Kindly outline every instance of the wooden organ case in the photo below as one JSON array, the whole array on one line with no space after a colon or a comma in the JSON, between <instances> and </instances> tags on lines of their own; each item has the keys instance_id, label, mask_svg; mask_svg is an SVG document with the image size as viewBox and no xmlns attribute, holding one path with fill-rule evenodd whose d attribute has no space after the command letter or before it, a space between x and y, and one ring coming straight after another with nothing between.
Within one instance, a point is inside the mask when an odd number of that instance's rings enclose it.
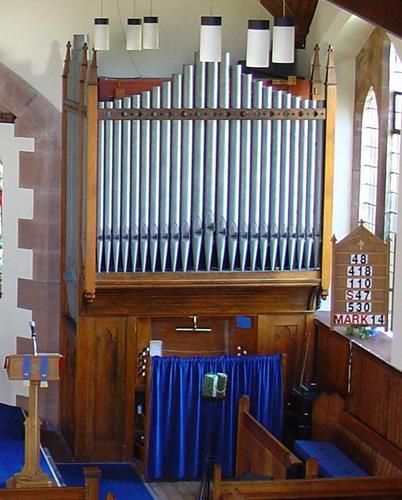
<instances>
[{"instance_id":1,"label":"wooden organ case","mask_svg":"<svg viewBox=\"0 0 402 500\"><path fill-rule=\"evenodd\" d=\"M266 354L287 352L287 390L299 380L307 334L312 332L316 297L328 294L331 240L334 119L336 88L332 51L329 51L326 82L320 82L318 48L315 53L311 82L306 82L310 95L299 97L288 90L278 90L242 71L241 65L231 65L227 53L221 63L196 63L183 66L183 72L163 81L120 80L112 97L103 98L104 86L114 82L98 78L95 52L90 61L83 37L76 36L73 49L68 44L63 79L63 187L64 191L62 352L66 361L62 385L61 428L79 460L147 460L147 377L149 340L162 339L164 355ZM239 316L249 320L246 329L238 321ZM211 333L199 333L199 326L211 328ZM187 327L188 331L177 331L177 327Z\"/></svg>"}]
</instances>

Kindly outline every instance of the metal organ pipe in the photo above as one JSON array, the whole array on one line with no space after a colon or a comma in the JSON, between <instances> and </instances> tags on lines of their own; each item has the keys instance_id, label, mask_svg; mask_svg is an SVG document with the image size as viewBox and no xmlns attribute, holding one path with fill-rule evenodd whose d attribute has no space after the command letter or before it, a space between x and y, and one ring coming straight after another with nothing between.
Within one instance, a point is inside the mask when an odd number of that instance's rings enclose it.
<instances>
[{"instance_id":1,"label":"metal organ pipe","mask_svg":"<svg viewBox=\"0 0 402 500\"><path fill-rule=\"evenodd\" d=\"M131 120L131 176L130 211L130 242L131 268L134 273L137 269L137 265L139 249L140 231L140 173L141 151L141 128L139 120ZM135 95L131 97L133 109L138 109L140 106L140 95Z\"/></svg>"},{"instance_id":2,"label":"metal organ pipe","mask_svg":"<svg viewBox=\"0 0 402 500\"><path fill-rule=\"evenodd\" d=\"M122 123L122 177L121 181L122 185L121 218L121 241L122 271L127 272L128 268L130 249L130 211L131 175L131 122L125 119ZM123 100L123 109L131 109L131 98L126 96Z\"/></svg>"},{"instance_id":3,"label":"metal organ pipe","mask_svg":"<svg viewBox=\"0 0 402 500\"><path fill-rule=\"evenodd\" d=\"M171 123L168 119L161 122L161 147L160 170L160 212L159 216L160 222L160 243L159 245L160 251L161 271L165 273L167 264L169 240L169 224L170 202L170 188L171 166ZM165 81L162 86L162 108L170 109L172 104L172 86L170 81Z\"/></svg>"},{"instance_id":4,"label":"metal organ pipe","mask_svg":"<svg viewBox=\"0 0 402 500\"><path fill-rule=\"evenodd\" d=\"M261 175L261 161L262 139L262 124L261 120L254 120L252 123L252 136L251 159L251 175L250 220L249 224L250 232L250 271L256 270L258 252L260 228L260 197ZM253 108L262 108L263 84L262 80L257 80L253 86Z\"/></svg>"},{"instance_id":5,"label":"metal organ pipe","mask_svg":"<svg viewBox=\"0 0 402 500\"><path fill-rule=\"evenodd\" d=\"M216 175L217 155L217 120L208 120L206 124L206 140L205 163L205 176L206 180L204 198L204 241L205 267L206 271L211 271L211 266L216 224L215 217ZM218 63L212 62L207 64L207 107L212 109L217 108L218 102Z\"/></svg>"},{"instance_id":6,"label":"metal organ pipe","mask_svg":"<svg viewBox=\"0 0 402 500\"><path fill-rule=\"evenodd\" d=\"M280 175L281 159L281 139L282 125L281 121L278 120L273 122L272 129L272 168L271 173L270 196L270 264L271 270L275 270L277 265L278 242L279 234L279 221L280 199L280 195L281 179ZM282 91L274 91L272 106L278 109L282 108Z\"/></svg>"},{"instance_id":7,"label":"metal organ pipe","mask_svg":"<svg viewBox=\"0 0 402 500\"><path fill-rule=\"evenodd\" d=\"M171 268L174 273L177 269L177 265L179 252L180 236L180 210L181 188L181 163L182 123L179 119L172 122L171 169L171 188L170 211L170 248ZM181 109L182 105L182 74L173 74L172 99L173 108Z\"/></svg>"},{"instance_id":8,"label":"metal organ pipe","mask_svg":"<svg viewBox=\"0 0 402 500\"><path fill-rule=\"evenodd\" d=\"M151 167L150 192L150 250L150 264L151 272L155 272L157 260L159 243L159 218L160 196L160 133L161 123L157 120L153 120L151 124L151 141L150 145L151 151L150 155ZM154 110L160 108L161 96L161 88L159 86L152 88L151 97L151 105Z\"/></svg>"},{"instance_id":9,"label":"metal organ pipe","mask_svg":"<svg viewBox=\"0 0 402 500\"><path fill-rule=\"evenodd\" d=\"M241 123L241 165L240 188L240 202L239 211L240 223L239 242L240 264L240 270L245 271L247 255L249 239L249 224L250 202L250 167L251 161L250 157L251 145L251 124L250 120L243 120ZM252 74L242 74L242 108L251 108L252 100L251 89L252 91Z\"/></svg>"},{"instance_id":10,"label":"metal organ pipe","mask_svg":"<svg viewBox=\"0 0 402 500\"><path fill-rule=\"evenodd\" d=\"M309 167L308 150L308 132L309 126L308 121L305 120L300 123L299 159L299 175L298 190L297 225L297 266L300 271L303 268L306 233L306 210L307 188L307 172ZM302 100L301 105L302 109L308 109L309 105L309 100Z\"/></svg>"},{"instance_id":11,"label":"metal organ pipe","mask_svg":"<svg viewBox=\"0 0 402 500\"><path fill-rule=\"evenodd\" d=\"M112 245L112 214L113 192L113 120L107 119L105 126L105 156L104 193L104 205L105 245L105 271L109 272L111 267ZM106 109L113 109L113 103L111 100L106 103Z\"/></svg>"},{"instance_id":12,"label":"metal organ pipe","mask_svg":"<svg viewBox=\"0 0 402 500\"><path fill-rule=\"evenodd\" d=\"M299 155L300 133L300 122L297 120L292 120L290 126L290 162L289 185L289 212L288 231L289 235L288 250L288 266L289 270L293 270L295 267L296 245L297 237L297 217L298 199L299 195L298 191L299 173ZM292 108L299 109L301 102L301 98L296 96L291 98L292 102Z\"/></svg>"},{"instance_id":13,"label":"metal organ pipe","mask_svg":"<svg viewBox=\"0 0 402 500\"><path fill-rule=\"evenodd\" d=\"M98 127L98 179L97 202L97 272L101 272L102 266L104 247L104 217L105 213L104 196L105 170L105 120L99 120ZM105 102L98 102L99 109L105 109Z\"/></svg>"},{"instance_id":14,"label":"metal organ pipe","mask_svg":"<svg viewBox=\"0 0 402 500\"><path fill-rule=\"evenodd\" d=\"M142 272L145 272L147 268L149 237L149 218L150 174L150 140L151 136L150 125L150 120L143 120L141 123L141 157L140 164L141 168L140 177L140 244L141 266ZM145 90L142 94L142 108L150 108L151 102L151 93Z\"/></svg>"},{"instance_id":15,"label":"metal organ pipe","mask_svg":"<svg viewBox=\"0 0 402 500\"><path fill-rule=\"evenodd\" d=\"M197 120L194 124L194 151L193 160L192 213L192 246L193 266L195 271L199 270L200 261L203 236L203 211L204 181L205 142L205 121ZM206 63L200 62L198 57L195 66L195 92L194 103L197 108L205 108L206 98Z\"/></svg>"},{"instance_id":16,"label":"metal organ pipe","mask_svg":"<svg viewBox=\"0 0 402 500\"><path fill-rule=\"evenodd\" d=\"M312 255L314 239L314 221L315 189L315 180L316 174L315 170L316 160L316 150L315 146L316 140L316 121L312 120L309 120L308 125L308 156L309 162L307 172L307 183L306 206L306 233L305 256L304 267L309 270L312 266ZM310 105L314 110L317 106L317 101L311 101Z\"/></svg>"},{"instance_id":17,"label":"metal organ pipe","mask_svg":"<svg viewBox=\"0 0 402 500\"><path fill-rule=\"evenodd\" d=\"M218 161L217 184L216 209L216 239L217 261L219 271L223 271L226 251L226 245L228 230L227 226L228 208L229 170L229 129L230 125L228 120L221 120L218 124ZM229 88L230 82L230 53L225 53L220 64L219 73L219 107L223 109L229 108L230 104L230 92Z\"/></svg>"},{"instance_id":18,"label":"metal organ pipe","mask_svg":"<svg viewBox=\"0 0 402 500\"><path fill-rule=\"evenodd\" d=\"M229 204L228 227L228 239L229 271L235 271L238 245L239 227L239 201L240 179L240 139L241 125L240 120L233 120L230 124L230 161L229 184ZM232 68L231 93L231 107L236 109L241 109L241 66L237 65Z\"/></svg>"},{"instance_id":19,"label":"metal organ pipe","mask_svg":"<svg viewBox=\"0 0 402 500\"><path fill-rule=\"evenodd\" d=\"M259 243L260 263L260 269L264 271L267 267L267 262L269 238L270 203L270 191L271 169L271 145L272 123L270 120L264 120L262 124L262 138L261 165L260 206L260 239ZM272 87L263 87L263 107L268 109L272 108Z\"/></svg>"}]
</instances>

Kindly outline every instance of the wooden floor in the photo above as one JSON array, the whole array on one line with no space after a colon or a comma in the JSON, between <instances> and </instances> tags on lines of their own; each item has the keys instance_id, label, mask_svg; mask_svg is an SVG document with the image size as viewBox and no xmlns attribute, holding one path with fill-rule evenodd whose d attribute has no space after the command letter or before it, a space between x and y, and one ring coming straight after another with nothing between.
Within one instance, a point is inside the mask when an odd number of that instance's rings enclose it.
<instances>
[{"instance_id":1,"label":"wooden floor","mask_svg":"<svg viewBox=\"0 0 402 500\"><path fill-rule=\"evenodd\" d=\"M184 482L165 482L147 483L148 486L152 491L156 499L167 500L180 500L178 499L191 500L196 499L199 486L199 482L186 481Z\"/></svg>"}]
</instances>

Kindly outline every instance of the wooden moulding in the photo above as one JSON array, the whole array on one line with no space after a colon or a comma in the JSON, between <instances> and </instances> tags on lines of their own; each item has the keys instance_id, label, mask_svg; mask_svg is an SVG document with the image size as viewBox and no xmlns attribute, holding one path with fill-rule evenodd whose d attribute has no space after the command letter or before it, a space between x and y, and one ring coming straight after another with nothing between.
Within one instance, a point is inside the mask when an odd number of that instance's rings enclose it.
<instances>
[{"instance_id":1,"label":"wooden moulding","mask_svg":"<svg viewBox=\"0 0 402 500\"><path fill-rule=\"evenodd\" d=\"M84 297L87 303L91 303L95 298L96 253L96 219L97 175L98 125L97 121L98 117L98 96L97 73L97 64L96 51L94 51L87 82L87 115L86 119L87 139L87 153L85 173L85 181L86 191L84 199L86 204L85 213L85 218L83 222L83 227L85 246L83 257L83 268L84 272L83 281Z\"/></svg>"},{"instance_id":2,"label":"wooden moulding","mask_svg":"<svg viewBox=\"0 0 402 500\"><path fill-rule=\"evenodd\" d=\"M336 77L332 46L328 51L325 86L326 88L326 104L327 110L326 129L325 133L326 139L324 165L324 194L323 201L324 205L323 209L322 246L322 261L321 265L322 273L322 294L323 300L327 298L330 285L331 273L331 265L332 245L331 241L332 235L333 203L334 162L335 154L335 122L337 95L336 94Z\"/></svg>"}]
</instances>

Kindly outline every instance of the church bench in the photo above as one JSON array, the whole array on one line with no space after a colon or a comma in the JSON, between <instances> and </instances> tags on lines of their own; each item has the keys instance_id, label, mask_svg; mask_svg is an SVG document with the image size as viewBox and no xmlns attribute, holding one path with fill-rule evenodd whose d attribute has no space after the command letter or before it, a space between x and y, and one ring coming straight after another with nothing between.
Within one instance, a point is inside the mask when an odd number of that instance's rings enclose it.
<instances>
[{"instance_id":1,"label":"church bench","mask_svg":"<svg viewBox=\"0 0 402 500\"><path fill-rule=\"evenodd\" d=\"M247 474L254 474L262 477L265 476L275 479L285 479L291 477L302 477L306 474L305 469L306 467L310 477L316 474L317 465L315 459L308 461L307 466L293 453L282 443L277 439L254 418L249 412L249 400L248 396L242 395L239 401L236 456L236 477L240 477Z\"/></svg>"},{"instance_id":2,"label":"church bench","mask_svg":"<svg viewBox=\"0 0 402 500\"><path fill-rule=\"evenodd\" d=\"M287 499L329 499L352 498L363 500L367 499L378 500L396 500L402 498L402 477L387 478L383 477L376 477L333 479L324 478L314 479L298 479L263 481L219 481L219 465L215 466L213 500L245 499L249 500L258 499L268 499L272 500Z\"/></svg>"},{"instance_id":3,"label":"church bench","mask_svg":"<svg viewBox=\"0 0 402 500\"><path fill-rule=\"evenodd\" d=\"M312 413L312 420L313 424L312 433L313 440L326 441L333 443L354 462L371 476L383 476L387 477L402 476L402 450L388 441L382 436L371 429L344 409L344 400L337 394L330 395L323 393L314 403Z\"/></svg>"}]
</instances>

